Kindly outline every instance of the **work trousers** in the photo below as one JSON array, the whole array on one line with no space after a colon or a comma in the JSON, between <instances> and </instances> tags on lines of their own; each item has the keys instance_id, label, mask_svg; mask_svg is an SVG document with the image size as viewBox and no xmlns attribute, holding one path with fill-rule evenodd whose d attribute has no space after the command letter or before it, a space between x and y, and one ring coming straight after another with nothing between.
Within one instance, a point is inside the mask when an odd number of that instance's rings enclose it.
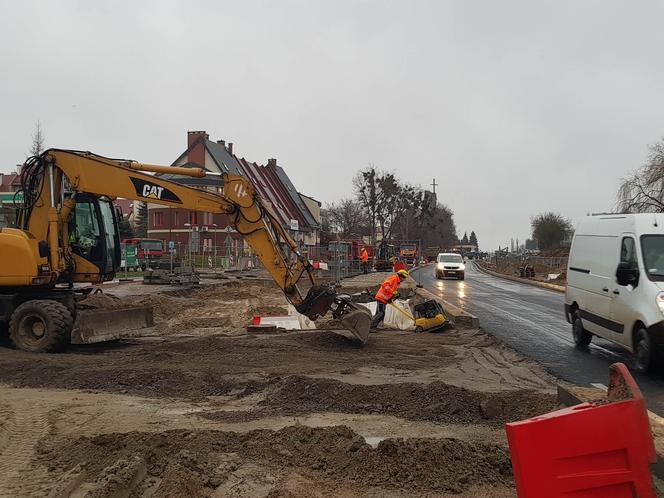
<instances>
[{"instance_id":1,"label":"work trousers","mask_svg":"<svg viewBox=\"0 0 664 498\"><path fill-rule=\"evenodd\" d=\"M385 314L386 304L379 301L377 301L377 308L376 313L373 318L371 324L371 328L377 328L380 323L384 320Z\"/></svg>"}]
</instances>

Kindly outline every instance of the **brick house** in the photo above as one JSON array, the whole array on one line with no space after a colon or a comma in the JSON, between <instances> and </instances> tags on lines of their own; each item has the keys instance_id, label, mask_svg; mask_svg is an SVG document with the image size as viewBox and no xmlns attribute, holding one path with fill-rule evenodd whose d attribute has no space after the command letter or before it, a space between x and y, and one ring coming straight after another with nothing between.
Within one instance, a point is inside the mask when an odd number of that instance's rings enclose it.
<instances>
[{"instance_id":1,"label":"brick house","mask_svg":"<svg viewBox=\"0 0 664 498\"><path fill-rule=\"evenodd\" d=\"M14 204L15 192L20 189L19 175L14 172L10 173L0 173L0 227L4 227L15 223L16 217L16 207ZM19 195L18 201L22 200Z\"/></svg>"},{"instance_id":2,"label":"brick house","mask_svg":"<svg viewBox=\"0 0 664 498\"><path fill-rule=\"evenodd\" d=\"M187 135L187 149L173 162L172 166L201 167L211 172L239 174L250 179L264 201L270 204L282 225L290 230L290 234L303 248L316 246L319 242L320 219L316 219L282 168L276 164L276 159L270 159L267 166L261 166L236 157L233 153L233 144L222 141L213 142L205 131L189 131ZM243 254L249 249L242 238L230 225L227 215L198 212L158 205L150 204L148 208L148 237L174 242L181 252L190 246L192 251L198 253L211 252L215 246L224 253ZM185 176L165 174L160 177L196 188L219 193L222 187L221 177L190 178Z\"/></svg>"}]
</instances>

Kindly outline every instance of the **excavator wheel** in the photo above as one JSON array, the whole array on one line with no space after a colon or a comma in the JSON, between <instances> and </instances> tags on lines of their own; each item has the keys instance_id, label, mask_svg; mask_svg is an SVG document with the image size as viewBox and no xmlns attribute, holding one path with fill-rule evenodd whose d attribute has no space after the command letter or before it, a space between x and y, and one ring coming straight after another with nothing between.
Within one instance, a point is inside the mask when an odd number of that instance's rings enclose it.
<instances>
[{"instance_id":1,"label":"excavator wheel","mask_svg":"<svg viewBox=\"0 0 664 498\"><path fill-rule=\"evenodd\" d=\"M9 326L9 336L12 343L17 349L33 352L58 352L64 350L69 343L71 333L73 326L73 318L68 308L59 302L52 300L31 300L25 302L15 309L11 316Z\"/></svg>"}]
</instances>

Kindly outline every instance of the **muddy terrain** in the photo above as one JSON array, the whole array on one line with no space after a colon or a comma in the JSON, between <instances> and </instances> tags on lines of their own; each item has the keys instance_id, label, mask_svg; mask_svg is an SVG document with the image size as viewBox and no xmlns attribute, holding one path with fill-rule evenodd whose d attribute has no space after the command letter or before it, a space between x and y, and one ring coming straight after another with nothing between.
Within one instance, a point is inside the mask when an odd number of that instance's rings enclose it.
<instances>
[{"instance_id":1,"label":"muddy terrain","mask_svg":"<svg viewBox=\"0 0 664 498\"><path fill-rule=\"evenodd\" d=\"M477 329L450 329L434 334L379 330L364 347L343 330L321 330L272 334L248 333L245 328L254 314L285 314L287 306L278 290L251 282L115 298L111 295L93 296L90 306L112 307L128 301L154 305L157 326L150 336L103 344L73 347L61 355L35 355L0 347L0 496L357 496L425 496L514 497L513 478L502 424L551 411L556 405L552 379L539 368Z\"/></svg>"}]
</instances>

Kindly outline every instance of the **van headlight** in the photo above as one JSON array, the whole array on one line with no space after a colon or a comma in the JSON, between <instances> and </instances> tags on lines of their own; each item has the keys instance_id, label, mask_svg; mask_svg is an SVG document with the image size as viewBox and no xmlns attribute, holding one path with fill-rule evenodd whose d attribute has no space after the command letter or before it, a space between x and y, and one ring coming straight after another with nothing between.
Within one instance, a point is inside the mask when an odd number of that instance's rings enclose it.
<instances>
[{"instance_id":1,"label":"van headlight","mask_svg":"<svg viewBox=\"0 0 664 498\"><path fill-rule=\"evenodd\" d=\"M466 266L465 264L461 264L460 266L460 270L464 270L465 271Z\"/></svg>"},{"instance_id":2,"label":"van headlight","mask_svg":"<svg viewBox=\"0 0 664 498\"><path fill-rule=\"evenodd\" d=\"M657 304L660 311L664 316L664 292L661 292L657 295L656 300Z\"/></svg>"},{"instance_id":3,"label":"van headlight","mask_svg":"<svg viewBox=\"0 0 664 498\"><path fill-rule=\"evenodd\" d=\"M444 264L442 263L437 263L437 268L438 270L442 270L444 268Z\"/></svg>"}]
</instances>

